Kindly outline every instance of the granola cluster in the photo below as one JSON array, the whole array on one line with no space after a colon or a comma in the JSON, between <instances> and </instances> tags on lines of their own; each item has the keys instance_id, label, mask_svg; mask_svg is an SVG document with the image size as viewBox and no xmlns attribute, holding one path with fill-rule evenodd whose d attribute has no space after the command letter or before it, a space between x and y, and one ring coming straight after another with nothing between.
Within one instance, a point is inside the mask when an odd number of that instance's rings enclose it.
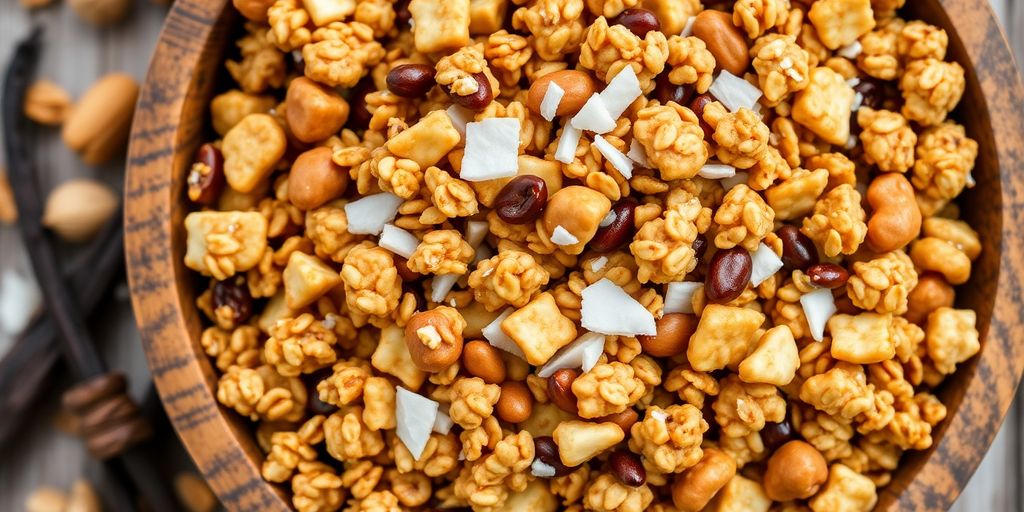
<instances>
[{"instance_id":1,"label":"granola cluster","mask_svg":"<svg viewBox=\"0 0 1024 512\"><path fill-rule=\"evenodd\" d=\"M217 401L255 423L263 479L279 485L299 512L435 510L503 511L870 510L907 452L930 449L947 411L935 389L982 349L977 313L953 305L983 250L982 237L960 218L955 199L974 184L973 169L980 147L953 113L967 85L964 68L948 59L949 35L940 27L904 17L903 0L741 0L701 4L696 0L276 0L246 4L233 58L224 62L232 84L211 101L212 147L223 160L197 162L188 197L204 199L183 221L186 266L207 282L194 301L205 320L198 343L217 371ZM815 474L797 493L779 483L779 465Z\"/></svg>"}]
</instances>

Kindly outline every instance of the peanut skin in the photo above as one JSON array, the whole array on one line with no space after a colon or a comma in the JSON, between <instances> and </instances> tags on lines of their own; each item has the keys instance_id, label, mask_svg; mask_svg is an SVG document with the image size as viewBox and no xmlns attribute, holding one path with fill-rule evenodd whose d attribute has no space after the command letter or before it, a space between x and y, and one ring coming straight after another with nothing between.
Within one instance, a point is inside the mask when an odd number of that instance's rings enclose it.
<instances>
[{"instance_id":1,"label":"peanut skin","mask_svg":"<svg viewBox=\"0 0 1024 512\"><path fill-rule=\"evenodd\" d=\"M868 223L867 243L872 250L881 253L892 251L902 248L917 237L921 228L922 218L921 213L915 200L913 187L903 175L895 173L886 173L875 178L867 189L867 200L873 211Z\"/></svg>"}]
</instances>

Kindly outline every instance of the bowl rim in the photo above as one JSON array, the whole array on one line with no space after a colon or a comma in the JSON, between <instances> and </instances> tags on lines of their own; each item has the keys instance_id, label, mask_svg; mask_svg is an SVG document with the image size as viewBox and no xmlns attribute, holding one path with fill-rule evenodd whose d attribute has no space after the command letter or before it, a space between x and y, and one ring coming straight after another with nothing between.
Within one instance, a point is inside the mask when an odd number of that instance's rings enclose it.
<instances>
[{"instance_id":1,"label":"bowl rim","mask_svg":"<svg viewBox=\"0 0 1024 512\"><path fill-rule=\"evenodd\" d=\"M193 72L201 58L212 56L206 44L224 24L217 22L230 11L227 0L177 0L167 16L141 92L132 127L125 185L126 258L133 306L151 373L172 424L208 483L228 509L290 510L289 500L278 488L264 481L259 473L262 455L251 441L241 441L241 422L218 404L215 395L216 374L188 327L196 312L182 307L194 298L183 294L178 279L182 266L171 249L180 225L175 216L175 181L168 169L185 169L203 132L204 115L188 124L182 119L186 103L203 100L212 87L213 77ZM980 0L936 0L957 32L949 37L963 46L988 108L986 116L993 138L993 160L1002 190L1001 234L996 295L983 346L957 412L944 422L941 436L909 480L880 490L878 510L945 510L952 504L984 457L1008 411L1024 369L1024 345L1014 343L1012 332L1021 326L1022 287L1018 271L1024 268L1024 230L1014 228L1024 195L1024 115L1014 99L1024 98L1024 87L1004 34L987 2ZM966 414L965 406L982 414Z\"/></svg>"}]
</instances>

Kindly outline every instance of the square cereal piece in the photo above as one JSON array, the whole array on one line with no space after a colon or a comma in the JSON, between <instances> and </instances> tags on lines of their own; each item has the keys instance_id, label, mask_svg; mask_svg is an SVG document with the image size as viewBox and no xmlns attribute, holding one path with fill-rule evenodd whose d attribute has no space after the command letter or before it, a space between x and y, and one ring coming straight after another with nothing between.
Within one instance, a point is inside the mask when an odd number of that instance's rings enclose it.
<instances>
[{"instance_id":1,"label":"square cereal piece","mask_svg":"<svg viewBox=\"0 0 1024 512\"><path fill-rule=\"evenodd\" d=\"M417 123L393 137L386 144L386 148L393 154L399 157L413 160L424 170L428 167L437 163L461 141L461 136L452 124L451 120L444 110L436 110L421 119Z\"/></svg>"},{"instance_id":2,"label":"square cereal piece","mask_svg":"<svg viewBox=\"0 0 1024 512\"><path fill-rule=\"evenodd\" d=\"M315 256L296 251L292 253L282 274L287 304L290 309L299 309L313 303L322 296L341 282L340 274Z\"/></svg>"},{"instance_id":3,"label":"square cereal piece","mask_svg":"<svg viewBox=\"0 0 1024 512\"><path fill-rule=\"evenodd\" d=\"M469 30L472 35L489 35L502 29L503 23L508 7L508 0L470 0L470 21Z\"/></svg>"},{"instance_id":4,"label":"square cereal piece","mask_svg":"<svg viewBox=\"0 0 1024 512\"><path fill-rule=\"evenodd\" d=\"M256 266L262 258L267 246L267 238L268 224L266 218L258 212L224 211L191 212L184 220L187 236L185 264L191 269L223 281L239 272L244 272Z\"/></svg>"},{"instance_id":5,"label":"square cereal piece","mask_svg":"<svg viewBox=\"0 0 1024 512\"><path fill-rule=\"evenodd\" d=\"M687 352L687 358L692 368L698 371L709 371L722 369L728 366L737 364L751 352L759 338L756 334L765 317L762 313L751 309L714 304L710 304L703 309L697 328L691 337Z\"/></svg>"},{"instance_id":6,"label":"square cereal piece","mask_svg":"<svg viewBox=\"0 0 1024 512\"><path fill-rule=\"evenodd\" d=\"M813 512L866 512L872 510L877 502L877 494L875 485L869 477L865 476L842 464L836 463L829 468L829 475L825 485L808 503Z\"/></svg>"},{"instance_id":7,"label":"square cereal piece","mask_svg":"<svg viewBox=\"0 0 1024 512\"><path fill-rule=\"evenodd\" d=\"M381 330L379 343L371 358L371 363L373 367L380 371L391 375L399 379L403 385L413 391L418 391L426 378L426 373L416 367L412 360L411 355L405 342L405 333L403 328L392 324Z\"/></svg>"},{"instance_id":8,"label":"square cereal piece","mask_svg":"<svg viewBox=\"0 0 1024 512\"><path fill-rule=\"evenodd\" d=\"M713 512L767 512L772 504L772 500L768 498L761 484L737 474L716 494L705 510Z\"/></svg>"},{"instance_id":9,"label":"square cereal piece","mask_svg":"<svg viewBox=\"0 0 1024 512\"><path fill-rule=\"evenodd\" d=\"M302 3L315 25L321 27L326 25L331 22L340 21L344 21L347 17L355 12L356 4L356 0L303 0Z\"/></svg>"},{"instance_id":10,"label":"square cereal piece","mask_svg":"<svg viewBox=\"0 0 1024 512\"><path fill-rule=\"evenodd\" d=\"M975 327L976 319L976 311L941 307L931 313L928 317L926 332L926 342L928 355L933 361L940 372L947 374L954 373L956 365L970 358L979 352L980 348L979 334Z\"/></svg>"},{"instance_id":11,"label":"square cereal piece","mask_svg":"<svg viewBox=\"0 0 1024 512\"><path fill-rule=\"evenodd\" d=\"M809 129L817 136L832 144L845 145L850 135L849 124L854 91L842 76L829 68L822 66L811 70L807 87L798 93L792 109L792 119Z\"/></svg>"},{"instance_id":12,"label":"square cereal piece","mask_svg":"<svg viewBox=\"0 0 1024 512\"><path fill-rule=\"evenodd\" d=\"M409 10L412 16L414 41L415 47L419 52L428 53L458 49L468 44L470 40L469 34L470 18L470 0L412 0L409 5Z\"/></svg>"},{"instance_id":13,"label":"square cereal piece","mask_svg":"<svg viewBox=\"0 0 1024 512\"><path fill-rule=\"evenodd\" d=\"M836 314L828 322L829 331L832 337L831 350L832 357L838 360L859 364L868 364L881 362L893 358L895 354L895 340L892 326L893 322L891 314L862 313L857 315Z\"/></svg>"},{"instance_id":14,"label":"square cereal piece","mask_svg":"<svg viewBox=\"0 0 1024 512\"><path fill-rule=\"evenodd\" d=\"M820 0L813 3L806 16L814 27L819 40L829 49L834 50L853 43L861 36L872 30L876 24L870 0Z\"/></svg>"},{"instance_id":15,"label":"square cereal piece","mask_svg":"<svg viewBox=\"0 0 1024 512\"><path fill-rule=\"evenodd\" d=\"M535 366L545 364L555 352L575 339L577 334L575 324L560 312L551 293L542 293L522 308L514 312L500 324L504 333L513 339L526 356L526 361Z\"/></svg>"}]
</instances>

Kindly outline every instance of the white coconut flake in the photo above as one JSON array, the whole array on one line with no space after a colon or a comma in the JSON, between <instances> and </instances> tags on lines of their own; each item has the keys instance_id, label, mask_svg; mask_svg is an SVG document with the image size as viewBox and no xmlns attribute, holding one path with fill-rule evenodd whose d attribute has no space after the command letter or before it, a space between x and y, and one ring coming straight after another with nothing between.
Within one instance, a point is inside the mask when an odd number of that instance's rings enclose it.
<instances>
[{"instance_id":1,"label":"white coconut flake","mask_svg":"<svg viewBox=\"0 0 1024 512\"><path fill-rule=\"evenodd\" d=\"M610 210L606 216L599 222L599 227L606 227L612 224L616 220L617 216L614 210Z\"/></svg>"},{"instance_id":2,"label":"white coconut flake","mask_svg":"<svg viewBox=\"0 0 1024 512\"><path fill-rule=\"evenodd\" d=\"M724 164L712 164L704 164L698 172L699 176L709 179L719 179L733 177L736 173L736 168L732 166Z\"/></svg>"},{"instance_id":3,"label":"white coconut flake","mask_svg":"<svg viewBox=\"0 0 1024 512\"><path fill-rule=\"evenodd\" d=\"M516 118L489 118L479 122L471 122L466 125L466 146L459 178L468 181L475 182L514 176L518 173L518 153L521 122Z\"/></svg>"},{"instance_id":4,"label":"white coconut flake","mask_svg":"<svg viewBox=\"0 0 1024 512\"><path fill-rule=\"evenodd\" d=\"M848 80L847 78L846 83L849 87L854 88L858 85L859 85L861 81L858 77L854 77L849 79Z\"/></svg>"},{"instance_id":5,"label":"white coconut flake","mask_svg":"<svg viewBox=\"0 0 1024 512\"><path fill-rule=\"evenodd\" d=\"M607 109L600 94L595 92L587 101L576 115L570 121L570 125L579 130L585 130L597 133L605 133L615 129L616 122Z\"/></svg>"},{"instance_id":6,"label":"white coconut flake","mask_svg":"<svg viewBox=\"0 0 1024 512\"><path fill-rule=\"evenodd\" d=\"M592 261L591 270L594 272L598 272L604 268L608 262L608 258L606 256L602 256Z\"/></svg>"},{"instance_id":7,"label":"white coconut flake","mask_svg":"<svg viewBox=\"0 0 1024 512\"><path fill-rule=\"evenodd\" d=\"M531 464L531 474L536 477L541 478L550 478L556 476L556 468L543 462L539 458L535 458Z\"/></svg>"},{"instance_id":8,"label":"white coconut flake","mask_svg":"<svg viewBox=\"0 0 1024 512\"><path fill-rule=\"evenodd\" d=\"M975 187L977 183L971 172L968 172L965 179L966 184L967 188L971 188Z\"/></svg>"},{"instance_id":9,"label":"white coconut flake","mask_svg":"<svg viewBox=\"0 0 1024 512\"><path fill-rule=\"evenodd\" d=\"M557 109L564 95L564 90L556 82L551 81L546 89L545 94L540 105L540 112L542 117L549 122L555 117Z\"/></svg>"},{"instance_id":10,"label":"white coconut flake","mask_svg":"<svg viewBox=\"0 0 1024 512\"><path fill-rule=\"evenodd\" d=\"M501 323L512 314L516 309L509 307L504 311L489 324L482 329L482 335L492 346L510 353L524 360L525 356L520 348L501 328Z\"/></svg>"},{"instance_id":11,"label":"white coconut flake","mask_svg":"<svg viewBox=\"0 0 1024 512\"><path fill-rule=\"evenodd\" d=\"M42 294L34 277L7 268L0 276L0 331L12 336L20 333L26 328L42 305Z\"/></svg>"},{"instance_id":12,"label":"white coconut flake","mask_svg":"<svg viewBox=\"0 0 1024 512\"><path fill-rule=\"evenodd\" d=\"M627 152L627 156L639 165L643 167L651 167L647 157L645 148L643 146L636 138L631 140L629 151Z\"/></svg>"},{"instance_id":13,"label":"white coconut flake","mask_svg":"<svg viewBox=\"0 0 1024 512\"><path fill-rule=\"evenodd\" d=\"M609 335L631 336L640 334L653 335L657 332L653 315L643 306L618 286L605 277L599 281L585 288L582 292L581 324L583 328L591 331Z\"/></svg>"},{"instance_id":14,"label":"white coconut flake","mask_svg":"<svg viewBox=\"0 0 1024 512\"><path fill-rule=\"evenodd\" d=\"M723 69L708 89L710 93L732 112L736 112L741 108L746 108L750 110L755 110L758 100L763 95L760 90L742 78L736 76Z\"/></svg>"},{"instance_id":15,"label":"white coconut flake","mask_svg":"<svg viewBox=\"0 0 1024 512\"><path fill-rule=\"evenodd\" d=\"M561 246L569 246L577 244L579 242L578 238L573 235L570 232L560 225L557 224L551 235L550 239L552 243Z\"/></svg>"},{"instance_id":16,"label":"white coconut flake","mask_svg":"<svg viewBox=\"0 0 1024 512\"><path fill-rule=\"evenodd\" d=\"M554 157L556 161L568 164L575 160L575 154L582 134L582 130L575 128L568 123L564 125Z\"/></svg>"},{"instance_id":17,"label":"white coconut flake","mask_svg":"<svg viewBox=\"0 0 1024 512\"><path fill-rule=\"evenodd\" d=\"M861 54L863 50L862 44L858 41L854 41L854 42L848 45L842 47L838 49L836 53L844 58L852 60L857 58Z\"/></svg>"},{"instance_id":18,"label":"white coconut flake","mask_svg":"<svg viewBox=\"0 0 1024 512\"><path fill-rule=\"evenodd\" d=\"M863 95L859 92L855 92L854 98L851 103L851 112L857 112L861 108L863 101Z\"/></svg>"},{"instance_id":19,"label":"white coconut flake","mask_svg":"<svg viewBox=\"0 0 1024 512\"><path fill-rule=\"evenodd\" d=\"M801 295L800 302L811 332L813 339L820 342L823 339L825 326L830 318L837 311L832 294L831 290L823 288Z\"/></svg>"},{"instance_id":20,"label":"white coconut flake","mask_svg":"<svg viewBox=\"0 0 1024 512\"><path fill-rule=\"evenodd\" d=\"M748 180L749 174L748 172L738 171L733 176L720 179L719 182L723 188L727 192L739 184L746 184Z\"/></svg>"},{"instance_id":21,"label":"white coconut flake","mask_svg":"<svg viewBox=\"0 0 1024 512\"><path fill-rule=\"evenodd\" d=\"M466 132L466 125L474 120L476 114L471 110L461 106L453 104L446 109L446 111L451 121L453 126L459 133L463 141L465 140Z\"/></svg>"},{"instance_id":22,"label":"white coconut flake","mask_svg":"<svg viewBox=\"0 0 1024 512\"><path fill-rule=\"evenodd\" d=\"M345 204L344 208L348 221L348 231L353 234L367 234L378 235L382 232L384 225L392 221L396 217L398 209L403 200L400 196L387 192L383 192L361 198L355 201Z\"/></svg>"},{"instance_id":23,"label":"white coconut flake","mask_svg":"<svg viewBox=\"0 0 1024 512\"><path fill-rule=\"evenodd\" d=\"M664 422L668 419L668 415L665 411L652 409L650 412L652 418L656 419L657 421Z\"/></svg>"},{"instance_id":24,"label":"white coconut flake","mask_svg":"<svg viewBox=\"0 0 1024 512\"><path fill-rule=\"evenodd\" d=\"M664 313L683 313L692 314L694 311L692 307L692 300L695 293L703 287L703 283L697 282L672 282L667 285L663 309Z\"/></svg>"},{"instance_id":25,"label":"white coconut flake","mask_svg":"<svg viewBox=\"0 0 1024 512\"><path fill-rule=\"evenodd\" d=\"M566 368L580 368L590 364L590 368L585 368L584 373L592 368L604 350L605 336L599 333L587 332L556 352L538 371L537 375L542 378L547 378L558 370Z\"/></svg>"},{"instance_id":26,"label":"white coconut flake","mask_svg":"<svg viewBox=\"0 0 1024 512\"><path fill-rule=\"evenodd\" d=\"M479 247L485 238L489 231L489 227L487 221L467 221L465 229L465 240L471 247L475 248Z\"/></svg>"},{"instance_id":27,"label":"white coconut flake","mask_svg":"<svg viewBox=\"0 0 1024 512\"><path fill-rule=\"evenodd\" d=\"M599 94L606 110L613 119L618 119L627 108L639 97L643 94L639 81L634 71L631 66L625 66L608 84L606 88Z\"/></svg>"},{"instance_id":28,"label":"white coconut flake","mask_svg":"<svg viewBox=\"0 0 1024 512\"><path fill-rule=\"evenodd\" d=\"M437 402L399 386L396 391L395 413L396 417L396 431L398 437L416 460L419 460L433 430L439 406Z\"/></svg>"},{"instance_id":29,"label":"white coconut flake","mask_svg":"<svg viewBox=\"0 0 1024 512\"><path fill-rule=\"evenodd\" d=\"M413 254L419 244L419 241L416 236L403 229L391 224L385 224L379 240L379 246L407 259Z\"/></svg>"},{"instance_id":30,"label":"white coconut flake","mask_svg":"<svg viewBox=\"0 0 1024 512\"><path fill-rule=\"evenodd\" d=\"M682 37L690 37L692 34L692 28L695 22L696 16L690 16L687 20L682 30L679 35Z\"/></svg>"},{"instance_id":31,"label":"white coconut flake","mask_svg":"<svg viewBox=\"0 0 1024 512\"><path fill-rule=\"evenodd\" d=\"M602 155L607 159L624 178L628 179L632 179L632 171L633 163L631 159L617 149L609 142L599 135L595 135L594 144Z\"/></svg>"},{"instance_id":32,"label":"white coconut flake","mask_svg":"<svg viewBox=\"0 0 1024 512\"><path fill-rule=\"evenodd\" d=\"M440 274L433 278L431 287L432 289L431 300L436 303L441 303L457 282L460 276L457 274Z\"/></svg>"},{"instance_id":33,"label":"white coconut flake","mask_svg":"<svg viewBox=\"0 0 1024 512\"><path fill-rule=\"evenodd\" d=\"M751 255L752 260L751 285L757 286L770 277L783 267L783 262L775 253L772 249L762 242L759 245L757 250Z\"/></svg>"},{"instance_id":34,"label":"white coconut flake","mask_svg":"<svg viewBox=\"0 0 1024 512\"><path fill-rule=\"evenodd\" d=\"M851 149L855 147L857 143L857 138L855 135L851 134L848 138L847 142L844 146L845 149Z\"/></svg>"},{"instance_id":35,"label":"white coconut flake","mask_svg":"<svg viewBox=\"0 0 1024 512\"><path fill-rule=\"evenodd\" d=\"M489 246L482 244L476 248L475 251L473 263L489 259L493 256L493 253Z\"/></svg>"},{"instance_id":36,"label":"white coconut flake","mask_svg":"<svg viewBox=\"0 0 1024 512\"><path fill-rule=\"evenodd\" d=\"M438 410L437 415L433 424L432 429L435 432L446 436L451 430L455 423L445 411Z\"/></svg>"}]
</instances>

